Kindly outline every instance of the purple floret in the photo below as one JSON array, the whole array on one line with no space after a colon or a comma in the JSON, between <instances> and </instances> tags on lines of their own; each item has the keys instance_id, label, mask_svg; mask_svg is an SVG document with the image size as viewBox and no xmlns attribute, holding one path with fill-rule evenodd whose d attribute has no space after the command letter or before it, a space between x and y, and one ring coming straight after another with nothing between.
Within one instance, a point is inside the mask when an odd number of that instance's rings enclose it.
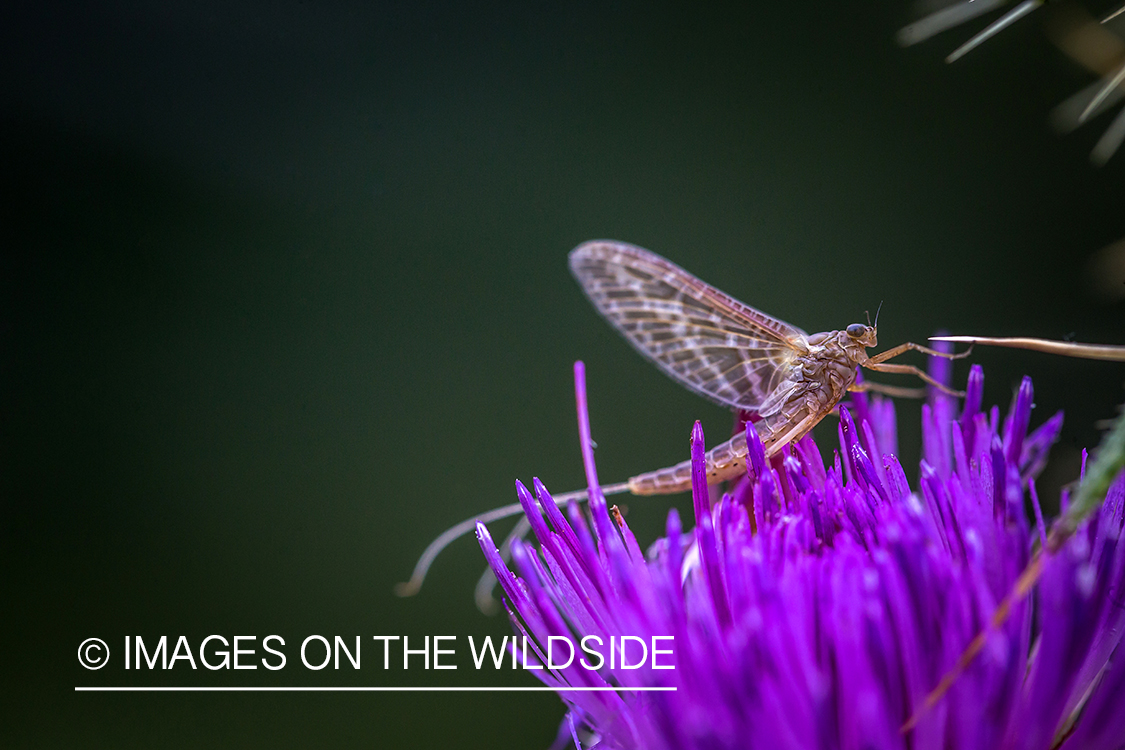
<instances>
[{"instance_id":1,"label":"purple floret","mask_svg":"<svg viewBox=\"0 0 1125 750\"><path fill-rule=\"evenodd\" d=\"M685 532L674 509L668 516L666 534L643 555L626 523L598 490L585 407L584 371L575 367L583 454L590 490L589 515L574 503L559 509L538 479L532 492L516 487L539 545L513 544L513 572L504 564L486 527L478 523L478 540L498 577L516 634L529 636L535 656L545 661L549 636L601 638L672 636L663 660L675 668L586 668L579 664L533 673L559 691L569 710L559 737L587 748L900 748L912 750L979 748L1121 748L1125 740L1125 650L1118 648L1125 628L1125 474L1116 479L1102 507L1058 552L1045 558L1043 574L1034 596L1015 603L1002 625L989 626L997 607L1027 564L1043 527L1029 525L1024 509L1027 490L1062 427L1059 413L1030 433L1032 381L1024 379L1002 424L997 410L981 411L983 372L974 366L961 413L955 400L933 390L924 408L920 481L913 490L893 453L898 440L890 402L860 394L854 409L840 408L838 452L827 466L811 436L767 461L752 423L746 426L749 472L714 503L705 479L703 428L696 422L691 439L694 532ZM989 629L984 648L934 707L923 711L924 701L977 634ZM606 691L568 692L567 687L672 687L674 692ZM948 367L931 372L948 383Z\"/></svg>"}]
</instances>

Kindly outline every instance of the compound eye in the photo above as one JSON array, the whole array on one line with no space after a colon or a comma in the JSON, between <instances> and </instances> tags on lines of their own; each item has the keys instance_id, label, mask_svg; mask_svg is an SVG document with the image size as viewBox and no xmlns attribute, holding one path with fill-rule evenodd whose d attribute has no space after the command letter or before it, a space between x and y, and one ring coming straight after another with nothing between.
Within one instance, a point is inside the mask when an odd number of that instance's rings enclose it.
<instances>
[{"instance_id":1,"label":"compound eye","mask_svg":"<svg viewBox=\"0 0 1125 750\"><path fill-rule=\"evenodd\" d=\"M850 337L858 339L864 335L866 328L863 324L849 324L846 329L846 332Z\"/></svg>"}]
</instances>

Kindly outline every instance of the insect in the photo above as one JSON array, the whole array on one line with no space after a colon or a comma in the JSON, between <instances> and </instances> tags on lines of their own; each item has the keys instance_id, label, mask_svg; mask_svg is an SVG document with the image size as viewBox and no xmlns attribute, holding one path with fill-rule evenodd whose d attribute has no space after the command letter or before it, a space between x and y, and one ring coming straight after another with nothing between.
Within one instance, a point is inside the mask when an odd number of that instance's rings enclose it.
<instances>
[{"instance_id":1,"label":"insect","mask_svg":"<svg viewBox=\"0 0 1125 750\"><path fill-rule=\"evenodd\" d=\"M959 396L915 366L887 362L910 349L953 359L968 354L950 355L908 342L869 358L866 349L877 345L877 324L854 323L843 329L810 335L729 296L654 253L632 245L608 241L591 241L578 247L570 253L570 269L595 307L637 350L675 380L723 406L753 414L756 429L769 457L807 433L835 408L848 391L878 391L894 395L916 395L915 390L857 381L857 367L883 372L913 374L934 387ZM690 490L690 460L676 466L635 476L626 483L629 492L640 495L673 493ZM745 469L746 437L741 431L729 441L712 449L706 456L710 483L735 478Z\"/></svg>"},{"instance_id":2,"label":"insect","mask_svg":"<svg viewBox=\"0 0 1125 750\"><path fill-rule=\"evenodd\" d=\"M642 354L678 382L725 407L750 414L769 458L800 438L835 409L848 391L876 391L892 395L919 395L917 390L857 380L858 367L880 372L913 374L940 391L961 396L916 367L887 361L910 350L955 360L970 353L946 354L911 342L870 357L866 350L877 345L877 323L852 323L846 329L810 334L732 298L653 252L625 243L601 240L584 243L569 253L569 267L595 308ZM625 482L601 487L604 495L628 492L635 495L671 494L691 489L691 461L685 461L674 466L634 476ZM433 559L450 542L473 529L477 519L485 522L522 512L517 503L459 523L434 540L417 563L411 580L395 589L402 596L417 592ZM736 478L744 473L748 449L744 430L705 454L709 484ZM557 503L586 499L585 489L553 496Z\"/></svg>"}]
</instances>

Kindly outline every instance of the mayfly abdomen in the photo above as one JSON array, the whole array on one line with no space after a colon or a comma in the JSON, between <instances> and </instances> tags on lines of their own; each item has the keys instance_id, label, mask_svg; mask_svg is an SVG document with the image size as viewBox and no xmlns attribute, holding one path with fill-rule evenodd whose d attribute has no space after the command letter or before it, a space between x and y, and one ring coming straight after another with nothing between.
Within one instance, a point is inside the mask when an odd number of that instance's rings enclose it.
<instances>
[{"instance_id":1,"label":"mayfly abdomen","mask_svg":"<svg viewBox=\"0 0 1125 750\"><path fill-rule=\"evenodd\" d=\"M729 440L708 451L705 455L708 484L734 479L744 474L747 451L746 436L744 432L740 432ZM628 480L629 491L635 495L671 494L688 491L691 487L691 461L685 461L673 466L635 476Z\"/></svg>"},{"instance_id":2,"label":"mayfly abdomen","mask_svg":"<svg viewBox=\"0 0 1125 750\"><path fill-rule=\"evenodd\" d=\"M792 408L784 408L778 413L755 423L754 428L761 440L766 458L772 457L786 445L799 439L824 415L803 404L798 399L794 399ZM707 483L712 484L738 478L745 473L747 450L746 433L741 431L728 440L705 453ZM691 461L685 461L673 466L635 476L627 481L629 492L636 495L670 494L689 491L691 487Z\"/></svg>"}]
</instances>

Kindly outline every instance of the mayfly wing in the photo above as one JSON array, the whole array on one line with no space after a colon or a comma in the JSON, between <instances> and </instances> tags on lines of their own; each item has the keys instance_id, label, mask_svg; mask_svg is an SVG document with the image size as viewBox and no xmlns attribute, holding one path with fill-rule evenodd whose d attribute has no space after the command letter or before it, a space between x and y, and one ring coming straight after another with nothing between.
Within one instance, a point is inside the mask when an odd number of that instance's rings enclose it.
<instances>
[{"instance_id":1,"label":"mayfly wing","mask_svg":"<svg viewBox=\"0 0 1125 750\"><path fill-rule=\"evenodd\" d=\"M757 411L788 378L791 367L799 356L808 353L807 333L732 298L656 254L629 244L610 241L591 241L574 248L569 257L570 269L597 310L642 354L678 382L720 404L735 409Z\"/></svg>"},{"instance_id":2,"label":"mayfly wing","mask_svg":"<svg viewBox=\"0 0 1125 750\"><path fill-rule=\"evenodd\" d=\"M775 419L787 416L783 410L794 387L793 368L800 357L810 354L807 333L732 298L661 257L639 247L612 241L591 241L572 249L569 258L570 269L597 310L641 353L677 381L704 396L733 409L760 413L776 410ZM636 476L626 482L601 487L602 494L659 494L682 491L690 486L690 461L676 466ZM399 595L408 596L419 591L431 563L447 544L475 527L476 519L469 519L441 534L422 554L409 581L395 589ZM746 449L744 432L706 454L713 476L723 476L743 466ZM809 428L823 414L807 416L787 428L778 444ZM552 495L556 503L587 499L587 490ZM521 512L519 504L495 510L486 516L491 520ZM478 604L491 599L492 579L478 587Z\"/></svg>"}]
</instances>

